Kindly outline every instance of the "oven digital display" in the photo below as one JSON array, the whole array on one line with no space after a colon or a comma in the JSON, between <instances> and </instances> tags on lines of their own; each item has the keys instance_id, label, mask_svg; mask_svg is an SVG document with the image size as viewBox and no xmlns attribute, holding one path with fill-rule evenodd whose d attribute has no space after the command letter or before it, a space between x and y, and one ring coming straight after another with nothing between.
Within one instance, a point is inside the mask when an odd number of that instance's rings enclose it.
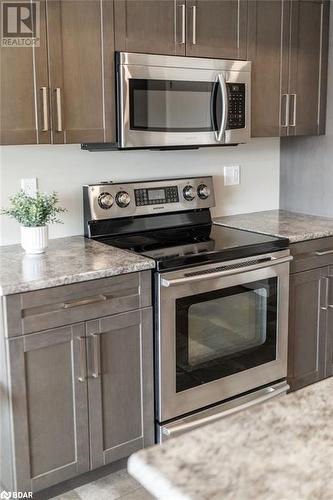
<instances>
[{"instance_id":1,"label":"oven digital display","mask_svg":"<svg viewBox=\"0 0 333 500\"><path fill-rule=\"evenodd\" d=\"M135 198L137 206L141 206L159 204L171 203L175 203L179 202L178 186L167 186L162 188L158 187L146 189L146 188L139 189L135 189Z\"/></svg>"},{"instance_id":2,"label":"oven digital display","mask_svg":"<svg viewBox=\"0 0 333 500\"><path fill-rule=\"evenodd\" d=\"M164 200L165 198L165 190L163 189L148 189L148 197L149 201L156 200Z\"/></svg>"}]
</instances>

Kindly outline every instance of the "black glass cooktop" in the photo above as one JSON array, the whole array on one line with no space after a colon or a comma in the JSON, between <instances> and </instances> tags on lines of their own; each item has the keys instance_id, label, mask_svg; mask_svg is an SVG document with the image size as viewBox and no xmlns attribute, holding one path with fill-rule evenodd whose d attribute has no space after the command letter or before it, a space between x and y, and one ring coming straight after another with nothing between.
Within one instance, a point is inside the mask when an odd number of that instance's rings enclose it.
<instances>
[{"instance_id":1,"label":"black glass cooktop","mask_svg":"<svg viewBox=\"0 0 333 500\"><path fill-rule=\"evenodd\" d=\"M97 238L100 242L138 253L154 259L158 270L167 270L211 262L223 261L262 254L287 248L289 244L288 239L274 237L212 224L146 231L132 234L125 234L103 238Z\"/></svg>"}]
</instances>

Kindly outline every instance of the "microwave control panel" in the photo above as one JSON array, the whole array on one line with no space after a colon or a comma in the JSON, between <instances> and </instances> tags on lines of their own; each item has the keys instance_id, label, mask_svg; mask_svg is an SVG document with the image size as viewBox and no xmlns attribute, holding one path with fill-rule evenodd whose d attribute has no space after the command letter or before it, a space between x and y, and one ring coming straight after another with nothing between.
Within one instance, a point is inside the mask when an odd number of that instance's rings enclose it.
<instances>
[{"instance_id":1,"label":"microwave control panel","mask_svg":"<svg viewBox=\"0 0 333 500\"><path fill-rule=\"evenodd\" d=\"M245 84L239 83L227 83L228 93L228 116L227 129L240 129L245 127Z\"/></svg>"}]
</instances>

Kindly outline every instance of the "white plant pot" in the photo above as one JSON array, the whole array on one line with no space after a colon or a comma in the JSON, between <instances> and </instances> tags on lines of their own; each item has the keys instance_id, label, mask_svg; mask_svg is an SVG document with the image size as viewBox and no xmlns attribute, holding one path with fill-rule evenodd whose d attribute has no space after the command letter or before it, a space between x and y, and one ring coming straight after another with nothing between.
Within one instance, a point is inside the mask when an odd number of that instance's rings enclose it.
<instances>
[{"instance_id":1,"label":"white plant pot","mask_svg":"<svg viewBox=\"0 0 333 500\"><path fill-rule=\"evenodd\" d=\"M48 226L29 227L25 227L21 226L21 244L23 248L27 254L39 254L44 253L48 245Z\"/></svg>"}]
</instances>

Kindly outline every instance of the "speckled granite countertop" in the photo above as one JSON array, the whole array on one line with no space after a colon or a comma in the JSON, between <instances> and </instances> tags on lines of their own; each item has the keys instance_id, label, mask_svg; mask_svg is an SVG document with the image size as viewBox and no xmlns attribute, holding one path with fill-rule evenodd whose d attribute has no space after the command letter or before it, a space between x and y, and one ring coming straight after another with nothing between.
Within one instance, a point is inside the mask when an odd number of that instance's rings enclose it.
<instances>
[{"instance_id":1,"label":"speckled granite countertop","mask_svg":"<svg viewBox=\"0 0 333 500\"><path fill-rule=\"evenodd\" d=\"M159 499L171 500L312 500L316 499L329 500L333 499L333 399L333 377L291 394L254 407L173 439L162 445L138 452L130 458L128 467L129 471L145 488Z\"/></svg>"},{"instance_id":2,"label":"speckled granite countertop","mask_svg":"<svg viewBox=\"0 0 333 500\"><path fill-rule=\"evenodd\" d=\"M151 259L123 250L87 239L81 236L75 236L50 240L46 253L38 256L26 256L20 245L4 246L0 248L0 295L6 295L51 287L80 282L122 274L155 268L155 262Z\"/></svg>"},{"instance_id":3,"label":"speckled granite countertop","mask_svg":"<svg viewBox=\"0 0 333 500\"><path fill-rule=\"evenodd\" d=\"M324 237L333 236L333 218L322 217L303 214L282 210L273 210L230 216L218 217L214 219L215 223L226 226L256 232L273 236L286 237L292 243L320 238Z\"/></svg>"}]
</instances>

